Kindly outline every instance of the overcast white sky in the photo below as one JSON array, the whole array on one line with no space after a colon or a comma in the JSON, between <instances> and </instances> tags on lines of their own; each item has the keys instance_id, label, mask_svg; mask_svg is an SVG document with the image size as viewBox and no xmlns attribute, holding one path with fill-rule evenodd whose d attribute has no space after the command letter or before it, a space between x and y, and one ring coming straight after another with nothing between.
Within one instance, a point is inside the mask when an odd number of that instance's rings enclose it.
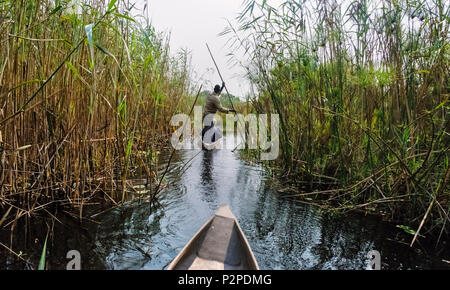
<instances>
[{"instance_id":1,"label":"overcast white sky","mask_svg":"<svg viewBox=\"0 0 450 290\"><path fill-rule=\"evenodd\" d=\"M201 78L211 83L204 85L204 89L212 90L213 85L220 83L220 78L215 69L205 44L207 42L211 49L230 93L237 96L244 97L249 90L249 85L246 80L242 77L242 69L235 67L230 67L227 62L228 58L226 55L229 51L226 45L227 37L219 37L218 34L223 31L227 24L226 18L233 24L238 13L242 11L243 0L136 0L139 4L136 6L143 8L145 3L149 4L148 15L157 31L171 31L171 50L174 54L179 48L186 48L192 52L192 63L197 80ZM273 0L269 3L274 6L283 0Z\"/></svg>"}]
</instances>

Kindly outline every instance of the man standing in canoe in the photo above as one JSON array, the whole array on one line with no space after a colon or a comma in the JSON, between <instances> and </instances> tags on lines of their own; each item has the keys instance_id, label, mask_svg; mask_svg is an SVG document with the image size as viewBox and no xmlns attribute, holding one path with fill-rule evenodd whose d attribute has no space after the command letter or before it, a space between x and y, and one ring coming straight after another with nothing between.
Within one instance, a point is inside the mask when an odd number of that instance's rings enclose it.
<instances>
[{"instance_id":1,"label":"man standing in canoe","mask_svg":"<svg viewBox=\"0 0 450 290\"><path fill-rule=\"evenodd\" d=\"M225 86L224 81L221 88L218 84L214 87L214 92L207 97L205 105L202 119L205 120L205 117L210 114L216 114L218 111L223 113L227 113L231 112L236 113L235 109L228 109L223 107L220 102L220 96L222 91ZM216 120L211 120L210 124L205 126L202 131L202 139L204 143L212 143L218 140L222 137L222 134L218 128L214 126ZM206 138L204 137L206 133Z\"/></svg>"}]
</instances>

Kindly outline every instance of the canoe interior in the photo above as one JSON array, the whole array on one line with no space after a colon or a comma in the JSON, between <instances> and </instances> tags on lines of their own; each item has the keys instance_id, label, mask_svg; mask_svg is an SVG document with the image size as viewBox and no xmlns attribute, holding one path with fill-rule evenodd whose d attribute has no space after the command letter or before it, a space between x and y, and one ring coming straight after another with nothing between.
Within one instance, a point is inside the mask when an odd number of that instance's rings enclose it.
<instances>
[{"instance_id":1,"label":"canoe interior","mask_svg":"<svg viewBox=\"0 0 450 290\"><path fill-rule=\"evenodd\" d=\"M209 220L191 240L174 260L171 264L168 269L181 270L250 270L252 269L257 270L258 266L249 245L238 224L234 217L224 216L216 214Z\"/></svg>"}]
</instances>

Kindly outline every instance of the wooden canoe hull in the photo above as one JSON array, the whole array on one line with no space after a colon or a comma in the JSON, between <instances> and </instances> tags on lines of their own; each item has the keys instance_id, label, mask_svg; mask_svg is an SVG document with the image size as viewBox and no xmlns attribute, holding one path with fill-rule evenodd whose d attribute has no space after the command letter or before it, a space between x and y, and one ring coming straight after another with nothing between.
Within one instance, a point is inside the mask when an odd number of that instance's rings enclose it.
<instances>
[{"instance_id":1,"label":"wooden canoe hull","mask_svg":"<svg viewBox=\"0 0 450 290\"><path fill-rule=\"evenodd\" d=\"M231 212L229 206L221 206L218 210L199 230L174 259L166 270L258 270L259 267L248 242L240 227L236 218Z\"/></svg>"}]
</instances>

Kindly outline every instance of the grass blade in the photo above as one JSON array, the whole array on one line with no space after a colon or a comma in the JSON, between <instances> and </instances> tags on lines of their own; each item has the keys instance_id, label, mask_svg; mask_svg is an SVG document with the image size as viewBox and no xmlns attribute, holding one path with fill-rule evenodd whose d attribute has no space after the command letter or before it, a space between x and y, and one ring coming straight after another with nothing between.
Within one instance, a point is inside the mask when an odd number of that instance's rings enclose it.
<instances>
[{"instance_id":1,"label":"grass blade","mask_svg":"<svg viewBox=\"0 0 450 290\"><path fill-rule=\"evenodd\" d=\"M41 256L40 261L38 268L38 270L45 270L46 253L47 240L48 236L49 235L47 235L45 240Z\"/></svg>"}]
</instances>

